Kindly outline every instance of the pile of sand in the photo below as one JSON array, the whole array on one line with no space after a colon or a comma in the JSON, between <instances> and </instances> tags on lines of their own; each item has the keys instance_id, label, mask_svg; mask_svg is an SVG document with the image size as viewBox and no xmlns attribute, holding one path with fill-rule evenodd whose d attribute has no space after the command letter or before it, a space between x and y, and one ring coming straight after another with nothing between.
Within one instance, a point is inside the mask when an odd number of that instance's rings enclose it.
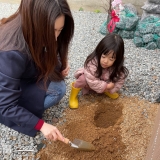
<instances>
[{"instance_id":1,"label":"pile of sand","mask_svg":"<svg viewBox=\"0 0 160 160\"><path fill-rule=\"evenodd\" d=\"M65 112L63 117L57 125L57 127L65 137L69 138L71 141L77 138L92 143L95 147L95 151L89 152L80 151L58 141L54 142L50 142L46 141L46 148L42 149L37 155L42 160L95 160L122 160L127 159L131 160L136 159L143 159L146 153L146 149L150 138L156 112L157 112L158 104L152 104L146 101L140 100L135 97L125 97L121 96L117 100L113 100L109 98L104 95L90 94L92 95L81 96L79 100L79 108L75 110L72 110L68 108ZM62 123L64 118L67 122Z\"/></svg>"}]
</instances>

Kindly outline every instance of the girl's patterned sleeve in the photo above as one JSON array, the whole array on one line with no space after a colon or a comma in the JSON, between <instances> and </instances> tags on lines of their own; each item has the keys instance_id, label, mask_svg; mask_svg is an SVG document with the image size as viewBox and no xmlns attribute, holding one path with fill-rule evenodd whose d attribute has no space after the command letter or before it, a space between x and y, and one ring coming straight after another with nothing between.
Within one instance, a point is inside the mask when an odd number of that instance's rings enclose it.
<instances>
[{"instance_id":1,"label":"girl's patterned sleeve","mask_svg":"<svg viewBox=\"0 0 160 160\"><path fill-rule=\"evenodd\" d=\"M123 78L123 75L119 81L115 83L115 85L113 89L109 90L110 93L114 93L120 90L122 87L125 81L125 78Z\"/></svg>"},{"instance_id":2,"label":"girl's patterned sleeve","mask_svg":"<svg viewBox=\"0 0 160 160\"><path fill-rule=\"evenodd\" d=\"M95 65L90 62L88 64L88 68L86 69L85 67L84 72L84 74L87 82L90 88L98 93L103 93L105 90L107 86L107 83L105 81L101 80L99 79L101 78L97 78L95 77L95 73L97 69L97 67Z\"/></svg>"}]
</instances>

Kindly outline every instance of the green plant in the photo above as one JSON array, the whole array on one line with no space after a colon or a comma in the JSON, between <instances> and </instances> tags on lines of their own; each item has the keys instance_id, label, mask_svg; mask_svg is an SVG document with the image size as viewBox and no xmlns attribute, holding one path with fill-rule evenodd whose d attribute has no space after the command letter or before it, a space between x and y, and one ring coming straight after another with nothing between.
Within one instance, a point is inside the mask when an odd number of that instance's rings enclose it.
<instances>
[{"instance_id":1,"label":"green plant","mask_svg":"<svg viewBox=\"0 0 160 160\"><path fill-rule=\"evenodd\" d=\"M100 10L96 10L93 12L97 13L101 13L101 11Z\"/></svg>"},{"instance_id":2,"label":"green plant","mask_svg":"<svg viewBox=\"0 0 160 160\"><path fill-rule=\"evenodd\" d=\"M83 11L85 10L81 7L80 6L79 11Z\"/></svg>"}]
</instances>

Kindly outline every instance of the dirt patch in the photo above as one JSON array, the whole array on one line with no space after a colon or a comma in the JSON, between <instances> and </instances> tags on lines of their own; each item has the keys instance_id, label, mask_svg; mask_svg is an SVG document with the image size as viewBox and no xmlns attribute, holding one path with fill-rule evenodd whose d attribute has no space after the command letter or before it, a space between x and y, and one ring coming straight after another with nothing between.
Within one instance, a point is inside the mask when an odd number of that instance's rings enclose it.
<instances>
[{"instance_id":1,"label":"dirt patch","mask_svg":"<svg viewBox=\"0 0 160 160\"><path fill-rule=\"evenodd\" d=\"M148 144L152 129L155 115L157 111L158 104L152 104L146 101L142 101L135 97L130 98L122 96L116 100L110 99L104 95L90 94L92 95L81 96L79 100L79 108L75 110L67 109L64 114L63 119L61 119L57 126L63 135L68 138L72 141L76 138L92 143L96 147L95 151L89 152L80 151L72 148L69 146L60 142L45 142L47 147L43 149L36 155L42 160L94 160L92 159L101 160L108 160L143 159L146 153L147 144Z\"/></svg>"},{"instance_id":2,"label":"dirt patch","mask_svg":"<svg viewBox=\"0 0 160 160\"><path fill-rule=\"evenodd\" d=\"M98 107L94 117L95 126L102 128L108 128L110 126L114 126L118 120L122 115L122 108L123 108L122 104L108 103L110 102L105 103L103 102L99 104L98 103Z\"/></svg>"}]
</instances>

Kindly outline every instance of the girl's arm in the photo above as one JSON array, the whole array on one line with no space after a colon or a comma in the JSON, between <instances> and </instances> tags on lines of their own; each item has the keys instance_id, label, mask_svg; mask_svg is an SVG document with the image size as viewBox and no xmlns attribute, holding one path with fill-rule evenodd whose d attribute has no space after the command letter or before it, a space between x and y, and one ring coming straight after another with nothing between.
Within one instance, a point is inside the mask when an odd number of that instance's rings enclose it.
<instances>
[{"instance_id":1,"label":"girl's arm","mask_svg":"<svg viewBox=\"0 0 160 160\"><path fill-rule=\"evenodd\" d=\"M107 83L99 78L96 78L95 73L97 69L97 67L93 64L90 62L88 64L88 68L86 69L85 67L84 72L84 73L87 83L91 89L97 92L98 93L103 93L105 90L107 86Z\"/></svg>"},{"instance_id":2,"label":"girl's arm","mask_svg":"<svg viewBox=\"0 0 160 160\"><path fill-rule=\"evenodd\" d=\"M115 84L111 82L109 83L108 83L106 88L105 91L105 92L114 88Z\"/></svg>"},{"instance_id":3,"label":"girl's arm","mask_svg":"<svg viewBox=\"0 0 160 160\"><path fill-rule=\"evenodd\" d=\"M113 88L108 90L110 93L114 93L120 90L122 87L125 81L124 77L123 79L122 77L118 82L114 83L114 87Z\"/></svg>"}]
</instances>

